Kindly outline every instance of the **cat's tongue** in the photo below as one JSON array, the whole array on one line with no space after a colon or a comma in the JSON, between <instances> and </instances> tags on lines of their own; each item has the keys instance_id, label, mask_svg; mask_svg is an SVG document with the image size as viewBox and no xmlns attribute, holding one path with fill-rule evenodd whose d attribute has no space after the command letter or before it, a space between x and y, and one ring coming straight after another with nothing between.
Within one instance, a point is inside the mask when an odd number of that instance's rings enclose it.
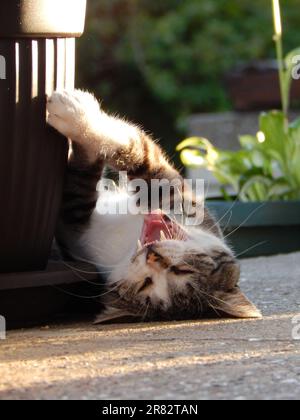
<instances>
[{"instance_id":1,"label":"cat's tongue","mask_svg":"<svg viewBox=\"0 0 300 420\"><path fill-rule=\"evenodd\" d=\"M149 244L159 241L166 240L176 239L180 240L186 240L186 236L185 232L181 229L179 225L166 218L163 213L159 212L149 213L145 218L141 239L142 246Z\"/></svg>"}]
</instances>

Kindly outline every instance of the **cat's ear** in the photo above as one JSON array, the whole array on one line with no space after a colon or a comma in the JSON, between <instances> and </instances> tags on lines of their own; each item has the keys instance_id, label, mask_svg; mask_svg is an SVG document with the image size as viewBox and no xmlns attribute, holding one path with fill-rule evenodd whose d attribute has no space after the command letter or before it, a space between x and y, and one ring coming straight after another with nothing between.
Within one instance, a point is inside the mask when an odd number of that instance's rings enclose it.
<instances>
[{"instance_id":1,"label":"cat's ear","mask_svg":"<svg viewBox=\"0 0 300 420\"><path fill-rule=\"evenodd\" d=\"M98 324L112 322L112 321L117 322L125 321L135 319L137 318L137 316L132 314L128 311L116 308L109 306L110 307L106 307L102 313L98 315L94 321L94 324Z\"/></svg>"},{"instance_id":2,"label":"cat's ear","mask_svg":"<svg viewBox=\"0 0 300 420\"><path fill-rule=\"evenodd\" d=\"M214 295L214 299L213 306L215 310L220 311L230 316L237 318L254 318L261 319L262 315L255 305L246 297L238 287L235 287L232 291L228 292L216 292Z\"/></svg>"}]
</instances>

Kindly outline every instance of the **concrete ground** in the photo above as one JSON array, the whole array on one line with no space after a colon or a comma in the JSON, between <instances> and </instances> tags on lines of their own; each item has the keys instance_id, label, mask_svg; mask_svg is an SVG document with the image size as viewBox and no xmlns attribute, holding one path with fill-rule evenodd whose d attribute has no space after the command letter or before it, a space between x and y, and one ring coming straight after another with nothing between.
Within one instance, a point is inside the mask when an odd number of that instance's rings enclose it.
<instances>
[{"instance_id":1,"label":"concrete ground","mask_svg":"<svg viewBox=\"0 0 300 420\"><path fill-rule=\"evenodd\" d=\"M252 299L264 312L264 320L224 320L134 325L117 325L95 326L84 323L72 325L60 325L8 333L8 340L0 342L0 399L205 399L300 399L300 341L292 340L292 318L300 313L300 254L291 255L243 261L242 287Z\"/></svg>"}]
</instances>

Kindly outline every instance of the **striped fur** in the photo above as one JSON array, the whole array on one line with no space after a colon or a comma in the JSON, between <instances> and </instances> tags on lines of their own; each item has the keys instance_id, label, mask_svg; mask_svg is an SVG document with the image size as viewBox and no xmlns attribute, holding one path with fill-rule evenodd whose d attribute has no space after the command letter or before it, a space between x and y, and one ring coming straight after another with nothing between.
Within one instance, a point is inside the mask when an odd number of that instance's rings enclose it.
<instances>
[{"instance_id":1,"label":"striped fur","mask_svg":"<svg viewBox=\"0 0 300 420\"><path fill-rule=\"evenodd\" d=\"M97 185L102 176L104 168L108 166L117 172L126 171L130 179L144 179L150 187L152 180L177 181L182 188L182 199L196 200L179 173L169 162L158 145L140 128L118 118L107 115L92 95L81 91L55 93L48 102L49 124L73 141L65 187L61 218L58 228L57 239L65 254L77 258L87 258L98 266L100 270L107 269L107 290L104 301L106 310L99 320L115 319L125 315L144 320L193 318L202 316L210 310L240 317L259 317L260 313L238 288L240 273L239 266L233 254L224 241L219 226L206 209L204 209L204 220L199 228L180 226L181 237L176 236L174 228L170 238L154 244L137 245L144 221L140 216L129 216L124 218L100 216L95 210L98 200ZM176 191L171 197L171 206L175 202Z\"/></svg>"}]
</instances>

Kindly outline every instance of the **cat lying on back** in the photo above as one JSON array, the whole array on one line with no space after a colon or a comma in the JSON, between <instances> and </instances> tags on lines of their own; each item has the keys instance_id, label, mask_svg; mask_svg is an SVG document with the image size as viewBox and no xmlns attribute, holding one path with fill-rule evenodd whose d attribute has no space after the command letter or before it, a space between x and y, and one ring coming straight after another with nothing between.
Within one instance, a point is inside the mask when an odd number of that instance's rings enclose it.
<instances>
[{"instance_id":1,"label":"cat lying on back","mask_svg":"<svg viewBox=\"0 0 300 420\"><path fill-rule=\"evenodd\" d=\"M261 318L260 312L244 295L239 288L240 267L232 252L226 244L215 221L205 209L204 221L197 227L184 225L158 210L145 215L102 215L97 210L97 201L110 198L98 196L97 185L102 176L104 167L108 166L117 171L127 171L129 179L144 179L150 185L151 179L183 180L178 172L171 166L160 149L145 132L133 125L105 113L92 94L76 90L72 92L55 92L48 102L48 123L72 141L72 152L70 157L61 218L57 234L57 239L62 248L73 258L93 262L106 277L106 290L103 296L104 311L98 318L98 322L126 317L144 320L194 319L202 317L209 312L241 318Z\"/></svg>"}]
</instances>

